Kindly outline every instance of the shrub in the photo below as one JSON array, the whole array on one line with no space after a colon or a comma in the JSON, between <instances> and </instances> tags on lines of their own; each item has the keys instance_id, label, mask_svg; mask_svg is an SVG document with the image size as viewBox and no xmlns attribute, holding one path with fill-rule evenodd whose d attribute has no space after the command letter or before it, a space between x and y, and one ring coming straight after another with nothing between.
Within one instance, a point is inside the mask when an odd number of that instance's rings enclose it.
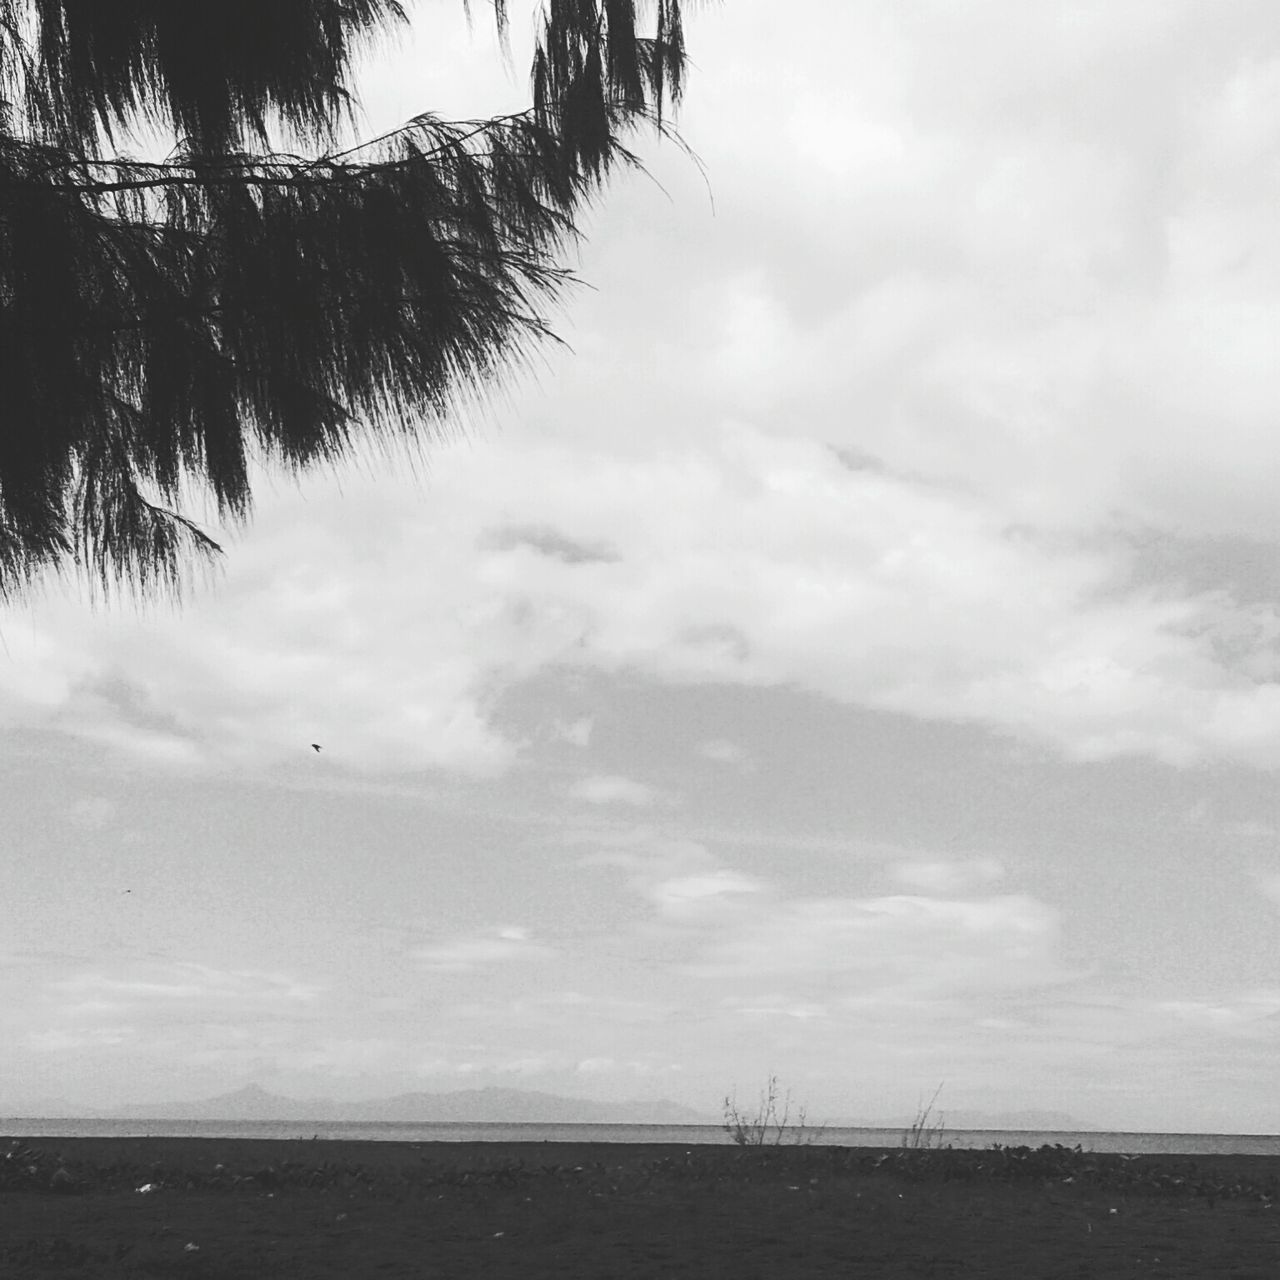
<instances>
[{"instance_id":1,"label":"shrub","mask_svg":"<svg viewBox=\"0 0 1280 1280\"><path fill-rule=\"evenodd\" d=\"M805 1107L800 1106L795 1122L790 1121L791 1091L780 1094L777 1074L771 1074L760 1096L759 1104L754 1115L743 1110L737 1105L736 1095L726 1095L723 1101L723 1127L736 1145L747 1147L776 1146L786 1141L798 1144L811 1143L824 1126L815 1129L808 1127Z\"/></svg>"}]
</instances>

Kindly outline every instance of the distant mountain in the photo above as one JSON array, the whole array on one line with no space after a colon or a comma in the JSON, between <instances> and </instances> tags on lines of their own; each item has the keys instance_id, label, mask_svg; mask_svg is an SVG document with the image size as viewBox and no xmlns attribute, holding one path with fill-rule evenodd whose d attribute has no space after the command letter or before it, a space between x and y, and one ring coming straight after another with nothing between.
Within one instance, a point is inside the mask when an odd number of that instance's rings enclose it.
<instances>
[{"instance_id":1,"label":"distant mountain","mask_svg":"<svg viewBox=\"0 0 1280 1280\"><path fill-rule=\"evenodd\" d=\"M22 1118L287 1121L426 1123L468 1123L718 1125L721 1119L668 1100L602 1103L542 1092L493 1087L442 1093L411 1092L380 1099L345 1102L327 1098L300 1099L274 1094L253 1083L239 1090L198 1101L123 1106L109 1110L83 1107L59 1098L30 1099L0 1104L0 1117ZM1027 1110L992 1112L937 1108L931 1118L943 1120L945 1133L963 1130L1097 1132L1100 1128L1058 1111ZM807 1118L810 1128L873 1128L904 1131L913 1124L915 1116L881 1120L830 1118L811 1112Z\"/></svg>"},{"instance_id":2,"label":"distant mountain","mask_svg":"<svg viewBox=\"0 0 1280 1280\"><path fill-rule=\"evenodd\" d=\"M668 1100L602 1103L545 1093L493 1087L446 1093L413 1092L375 1100L343 1102L326 1099L301 1100L271 1093L254 1084L233 1092L194 1102L123 1106L108 1114L121 1118L186 1120L228 1120L433 1123L585 1123L700 1124L715 1123L714 1119Z\"/></svg>"},{"instance_id":3,"label":"distant mountain","mask_svg":"<svg viewBox=\"0 0 1280 1280\"><path fill-rule=\"evenodd\" d=\"M260 1120L333 1119L334 1104L330 1099L312 1100L296 1100L271 1093L252 1083L239 1090L200 1101L125 1105L114 1110L113 1117L124 1118L189 1120Z\"/></svg>"}]
</instances>

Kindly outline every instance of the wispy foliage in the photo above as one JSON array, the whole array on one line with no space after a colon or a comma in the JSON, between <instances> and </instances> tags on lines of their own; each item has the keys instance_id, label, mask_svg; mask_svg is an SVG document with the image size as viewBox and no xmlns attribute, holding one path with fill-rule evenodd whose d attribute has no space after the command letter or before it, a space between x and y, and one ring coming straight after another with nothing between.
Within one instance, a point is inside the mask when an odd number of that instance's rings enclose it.
<instances>
[{"instance_id":1,"label":"wispy foliage","mask_svg":"<svg viewBox=\"0 0 1280 1280\"><path fill-rule=\"evenodd\" d=\"M265 142L267 120L275 114L301 134L323 134L348 104L345 81L354 44L384 26L406 20L400 0L219 0L214 4L176 3L172 0L0 0L0 20L8 37L9 71L18 78L29 127L71 149L95 148L99 128L111 139L117 125L139 118L171 124L200 152L216 152L242 144L249 134Z\"/></svg>"},{"instance_id":2,"label":"wispy foliage","mask_svg":"<svg viewBox=\"0 0 1280 1280\"><path fill-rule=\"evenodd\" d=\"M347 151L292 155L267 150L268 125L279 120L305 146L330 138L349 101L345 80L353 42L405 17L397 0L228 0L209 6L174 5L171 0L0 0L0 406L0 593L14 592L45 567L75 561L105 584L176 585L189 554L217 548L179 509L185 492L208 492L222 517L243 518L251 507L251 460L272 458L297 468L341 458L359 431L417 435L549 335L545 312L570 277L558 262L579 213L614 165L637 163L623 138L638 123L668 132L664 114L680 99L685 61L678 0L657 0L655 36L638 36L634 0L548 0L532 73L533 103L525 113L457 124L423 113L389 136ZM169 128L180 141L169 161L148 164L111 154L113 140L140 118Z\"/></svg>"}]
</instances>

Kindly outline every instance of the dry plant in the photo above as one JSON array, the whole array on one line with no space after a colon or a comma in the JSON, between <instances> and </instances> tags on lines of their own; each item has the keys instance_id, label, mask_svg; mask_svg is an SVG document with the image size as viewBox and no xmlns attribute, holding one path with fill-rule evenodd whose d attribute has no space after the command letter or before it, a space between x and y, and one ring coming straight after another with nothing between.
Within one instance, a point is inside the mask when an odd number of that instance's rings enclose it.
<instances>
[{"instance_id":1,"label":"dry plant","mask_svg":"<svg viewBox=\"0 0 1280 1280\"><path fill-rule=\"evenodd\" d=\"M736 1146L780 1146L785 1141L795 1144L810 1144L825 1126L808 1127L805 1106L799 1107L795 1121L790 1120L791 1091L787 1090L784 1096L780 1091L777 1074L771 1074L761 1093L758 1106L753 1115L738 1107L736 1095L726 1095L723 1101L723 1126Z\"/></svg>"},{"instance_id":2,"label":"dry plant","mask_svg":"<svg viewBox=\"0 0 1280 1280\"><path fill-rule=\"evenodd\" d=\"M903 1133L901 1145L905 1150L924 1150L942 1147L945 1128L945 1120L942 1113L934 1114L934 1106L943 1086L940 1084L926 1105L922 1103L918 1106L916 1118L910 1127Z\"/></svg>"}]
</instances>

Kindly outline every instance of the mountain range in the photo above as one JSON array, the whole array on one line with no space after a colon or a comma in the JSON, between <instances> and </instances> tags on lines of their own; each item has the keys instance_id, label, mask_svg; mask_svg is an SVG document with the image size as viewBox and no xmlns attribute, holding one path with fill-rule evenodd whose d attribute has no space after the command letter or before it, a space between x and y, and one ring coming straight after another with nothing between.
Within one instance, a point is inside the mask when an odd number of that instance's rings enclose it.
<instances>
[{"instance_id":1,"label":"mountain range","mask_svg":"<svg viewBox=\"0 0 1280 1280\"><path fill-rule=\"evenodd\" d=\"M56 1098L30 1099L21 1104L0 1105L0 1116L28 1118L346 1122L435 1123L719 1125L721 1118L666 1100L604 1103L540 1092L494 1087L442 1093L410 1092L384 1098L360 1101L291 1098L251 1085L204 1100L123 1106L108 1110L86 1108ZM1097 1128L1060 1111L983 1112L938 1109L930 1119L942 1119L946 1131L975 1130L1061 1132L1094 1132ZM875 1128L907 1130L915 1117L877 1120L842 1118L825 1120L826 1128ZM807 1117L810 1128L824 1126L824 1117L811 1112Z\"/></svg>"},{"instance_id":2,"label":"mountain range","mask_svg":"<svg viewBox=\"0 0 1280 1280\"><path fill-rule=\"evenodd\" d=\"M253 1083L235 1091L198 1101L124 1105L108 1111L75 1106L58 1099L37 1099L38 1111L30 1104L0 1109L0 1113L15 1116L113 1119L431 1123L640 1124L674 1125L716 1123L717 1119L668 1100L603 1103L540 1092L492 1087L445 1093L412 1092L367 1101L337 1101L330 1099L296 1099L272 1093Z\"/></svg>"}]
</instances>

